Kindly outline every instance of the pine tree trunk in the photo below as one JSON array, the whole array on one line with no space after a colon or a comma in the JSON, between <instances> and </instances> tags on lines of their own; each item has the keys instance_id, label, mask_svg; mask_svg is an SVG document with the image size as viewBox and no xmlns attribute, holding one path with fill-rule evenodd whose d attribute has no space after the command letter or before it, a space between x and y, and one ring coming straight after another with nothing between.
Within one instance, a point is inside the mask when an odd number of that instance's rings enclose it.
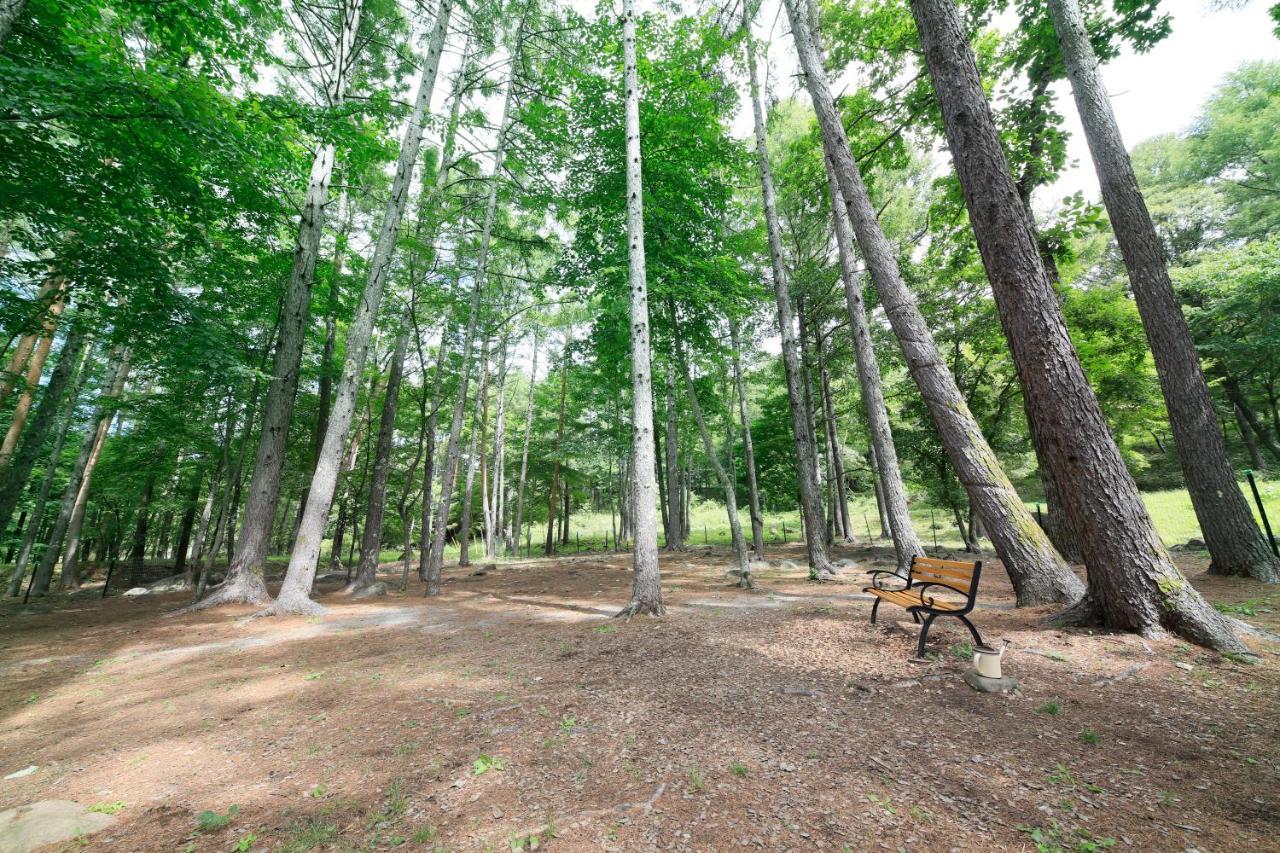
<instances>
[{"instance_id":1,"label":"pine tree trunk","mask_svg":"<svg viewBox=\"0 0 1280 853\"><path fill-rule=\"evenodd\" d=\"M155 488L156 468L165 455L165 444L162 442L157 450L155 459L151 465L140 496L137 511L129 564L129 577L132 584L136 585L144 579L145 559L145 549L150 518L150 508Z\"/></svg>"},{"instance_id":2,"label":"pine tree trunk","mask_svg":"<svg viewBox=\"0 0 1280 853\"><path fill-rule=\"evenodd\" d=\"M28 363L40 340L49 337L48 333L56 322L56 314L62 310L65 279L50 275L44 280L35 300L31 325L39 324L40 330L26 333L22 335L0 379L0 406L2 406L21 380L25 390L30 390L38 381L43 362L42 357L34 378L30 378Z\"/></svg>"},{"instance_id":3,"label":"pine tree trunk","mask_svg":"<svg viewBox=\"0 0 1280 853\"><path fill-rule=\"evenodd\" d=\"M1232 407L1236 417L1238 429L1249 456L1251 467L1255 470L1263 472L1266 468L1266 464L1261 452L1257 437L1253 429L1249 423L1241 406L1233 404Z\"/></svg>"},{"instance_id":4,"label":"pine tree trunk","mask_svg":"<svg viewBox=\"0 0 1280 853\"><path fill-rule=\"evenodd\" d=\"M1210 571L1215 574L1249 576L1270 583L1280 582L1280 559L1271 553L1234 474L1205 376L1188 326L1174 292L1166 264L1164 248L1148 212L1103 84L1078 0L1049 0L1048 5L1112 227L1117 239L1155 363L1186 484L1211 560Z\"/></svg>"},{"instance_id":5,"label":"pine tree trunk","mask_svg":"<svg viewBox=\"0 0 1280 853\"><path fill-rule=\"evenodd\" d=\"M495 560L498 555L497 545L504 519L503 496L505 485L505 457L506 419L505 396L509 341L504 336L500 356L496 392L496 405L492 465L491 489L485 492L487 504L485 514L485 550L487 560Z\"/></svg>"},{"instance_id":6,"label":"pine tree trunk","mask_svg":"<svg viewBox=\"0 0 1280 853\"><path fill-rule=\"evenodd\" d=\"M187 559L196 518L196 512L202 484L202 475L198 474L194 480L192 488L185 502L185 507L179 526L179 534L174 550L174 573L181 571L186 575L190 574L187 565Z\"/></svg>"},{"instance_id":7,"label":"pine tree trunk","mask_svg":"<svg viewBox=\"0 0 1280 853\"><path fill-rule=\"evenodd\" d=\"M1221 384L1228 399L1253 432L1257 439L1276 459L1280 461L1280 444L1276 438L1259 418L1234 377L1223 377Z\"/></svg>"},{"instance_id":8,"label":"pine tree trunk","mask_svg":"<svg viewBox=\"0 0 1280 853\"><path fill-rule=\"evenodd\" d=\"M63 492L58 512L52 530L47 538L47 546L37 567L32 589L39 595L47 591L54 567L61 553L63 542L82 484L87 482L110 423L115 414L115 406L123 390L129 369L130 352L126 349L118 352L110 381L99 398L91 424L96 426L87 430L81 444L80 450Z\"/></svg>"},{"instance_id":9,"label":"pine tree trunk","mask_svg":"<svg viewBox=\"0 0 1280 853\"><path fill-rule=\"evenodd\" d=\"M36 461L61 410L63 396L72 385L74 376L87 342L84 332L78 327L72 327L60 352L58 363L52 373L18 451L0 471L0 531L6 530L23 492L26 488Z\"/></svg>"},{"instance_id":10,"label":"pine tree trunk","mask_svg":"<svg viewBox=\"0 0 1280 853\"><path fill-rule=\"evenodd\" d=\"M880 369L871 339L862 285L856 270L853 231L838 183L833 162L824 156L848 320L863 408L867 421L877 493L878 508L881 518L882 538L886 528L892 537L899 570L905 577L914 556L924 556L925 552L911 522L906 493L884 397Z\"/></svg>"},{"instance_id":11,"label":"pine tree trunk","mask_svg":"<svg viewBox=\"0 0 1280 853\"><path fill-rule=\"evenodd\" d=\"M508 79L490 178L477 266L474 276L461 362L462 372L459 381L441 475L441 491L427 564L425 596L439 595L449 508L452 500L456 476L456 466L467 397L473 350L479 324L480 301L486 290L491 237L497 212L498 191L512 115L515 79L513 75ZM517 26L516 55L511 68L517 68L524 20Z\"/></svg>"},{"instance_id":12,"label":"pine tree trunk","mask_svg":"<svg viewBox=\"0 0 1280 853\"><path fill-rule=\"evenodd\" d=\"M796 452L797 477L799 481L801 510L804 523L810 578L817 580L830 579L834 574L822 536L821 498L818 487L813 436L806 411L798 342L796 336L776 206L776 196L768 154L764 116L760 101L754 45L751 38L747 38L747 60L750 82L750 95L754 121L757 161L761 181L785 376Z\"/></svg>"},{"instance_id":13,"label":"pine tree trunk","mask_svg":"<svg viewBox=\"0 0 1280 853\"><path fill-rule=\"evenodd\" d=\"M743 374L741 366L739 332L737 321L731 318L730 322L731 344L733 351L733 367L735 388L742 434L746 481L748 488L749 507L752 530L752 549L757 560L764 560L764 525L759 496L756 467Z\"/></svg>"},{"instance_id":14,"label":"pine tree trunk","mask_svg":"<svg viewBox=\"0 0 1280 853\"><path fill-rule=\"evenodd\" d=\"M11 417L10 425L0 446L0 468L6 466L11 459L29 414L44 366L52 346L58 318L65 304L63 297L65 281L59 280L53 302L45 316L43 327L27 366L23 389Z\"/></svg>"},{"instance_id":15,"label":"pine tree trunk","mask_svg":"<svg viewBox=\"0 0 1280 853\"><path fill-rule=\"evenodd\" d=\"M334 404L286 575L278 597L266 612L276 615L321 613L324 609L310 599L323 536L336 489L339 468L355 410L359 386L389 275L422 141L425 123L452 10L452 0L442 0L438 9L415 102L403 135L396 169L361 299L347 332L344 367L335 392Z\"/></svg>"},{"instance_id":16,"label":"pine tree trunk","mask_svg":"<svg viewBox=\"0 0 1280 853\"><path fill-rule=\"evenodd\" d=\"M705 453L712 465L720 481L724 493L726 509L730 526L732 544L734 555L734 563L741 588L753 588L748 550L740 521L734 482L720 460L707 427L691 375L685 365L683 372L687 390L690 409L693 414L701 436Z\"/></svg>"},{"instance_id":17,"label":"pine tree trunk","mask_svg":"<svg viewBox=\"0 0 1280 853\"><path fill-rule=\"evenodd\" d=\"M555 449L551 485L549 491L549 505L547 533L544 545L544 554L549 557L555 555L557 513L559 508L561 457L564 436L567 393L567 376L570 342L567 334L561 356L561 382L557 429L557 440Z\"/></svg>"},{"instance_id":18,"label":"pine tree trunk","mask_svg":"<svg viewBox=\"0 0 1280 853\"><path fill-rule=\"evenodd\" d=\"M843 457L843 449L840 443L839 434L830 384L830 377L826 361L826 355L819 335L818 342L819 375L828 443L830 447L833 487L833 494L836 510L834 518L838 524L842 538L847 542L852 541L853 537L849 516L847 486Z\"/></svg>"},{"instance_id":19,"label":"pine tree trunk","mask_svg":"<svg viewBox=\"0 0 1280 853\"><path fill-rule=\"evenodd\" d=\"M665 375L665 469L667 512L666 549L674 551L684 550L683 492L679 485L679 453L678 410L674 359L673 355L667 359ZM674 329L674 303L668 300L668 313Z\"/></svg>"},{"instance_id":20,"label":"pine tree trunk","mask_svg":"<svg viewBox=\"0 0 1280 853\"><path fill-rule=\"evenodd\" d=\"M386 489L394 440L396 412L408 343L409 329L401 331L396 341L390 365L375 448L360 556L356 577L345 591L352 593L376 583L386 499Z\"/></svg>"},{"instance_id":21,"label":"pine tree trunk","mask_svg":"<svg viewBox=\"0 0 1280 853\"><path fill-rule=\"evenodd\" d=\"M271 381L263 411L262 425L241 526L226 579L211 595L191 606L193 610L228 603L264 604L270 599L263 577L272 524L277 510L288 434L294 408L309 315L311 293L336 155L336 145L322 141L315 150L295 242L290 278L280 316L279 340L274 358ZM329 73L327 96L330 109L343 104L353 65L353 53L363 0L342 0L341 24Z\"/></svg>"},{"instance_id":22,"label":"pine tree trunk","mask_svg":"<svg viewBox=\"0 0 1280 853\"><path fill-rule=\"evenodd\" d=\"M483 443L483 421L482 412L488 391L488 344L487 339L482 348L482 354L480 362L481 379L476 400L477 411L473 419L464 460L466 467L466 472L460 505L458 536L459 548L458 566L469 566L474 490L476 473L480 464L477 453L478 449Z\"/></svg>"},{"instance_id":23,"label":"pine tree trunk","mask_svg":"<svg viewBox=\"0 0 1280 853\"><path fill-rule=\"evenodd\" d=\"M522 445L520 472L517 488L514 525L515 551L519 551L519 540L523 525L530 442L535 405L538 361L542 340L540 330L535 332L531 370L529 380L529 388L526 406L524 433Z\"/></svg>"},{"instance_id":24,"label":"pine tree trunk","mask_svg":"<svg viewBox=\"0 0 1280 853\"><path fill-rule=\"evenodd\" d=\"M1038 253L1024 206L1020 202L958 12L951 0L912 0L911 6L975 234L1023 390L1042 459L1046 461L1060 484L1071 484L1062 494L1064 507L1084 553L1090 590L1072 616L1098 620L1107 627L1153 634L1164 627L1198 643L1226 650L1247 651L1226 622L1190 585L1170 559L1149 518L1136 485L1125 466L1082 369Z\"/></svg>"},{"instance_id":25,"label":"pine tree trunk","mask_svg":"<svg viewBox=\"0 0 1280 853\"><path fill-rule=\"evenodd\" d=\"M785 2L805 77L823 135L827 157L831 159L849 219L907 365L936 426L953 468L970 498L987 521L994 546L1015 589L1019 606L1078 601L1085 587L1069 569L1025 507L969 409L899 271L896 257L879 223L868 192L852 153L828 86L819 51L807 21L796 14L795 0Z\"/></svg>"},{"instance_id":26,"label":"pine tree trunk","mask_svg":"<svg viewBox=\"0 0 1280 853\"><path fill-rule=\"evenodd\" d=\"M12 571L8 593L10 597L19 595L27 567L30 563L54 479L61 462L61 456L67 435L74 420L75 408L86 378L90 372L84 368L83 358L73 371L80 374L79 380L72 380L75 387L68 397L45 471L33 507L30 523L26 528L17 560ZM15 535L23 533L21 522ZM63 358L67 355L64 347Z\"/></svg>"},{"instance_id":27,"label":"pine tree trunk","mask_svg":"<svg viewBox=\"0 0 1280 853\"><path fill-rule=\"evenodd\" d=\"M447 342L450 329L446 326L442 331L438 349L436 366L433 377L432 403L425 427L425 445L424 449L422 513L419 537L419 561L418 572L419 580L425 582L427 578L427 568L433 532L432 520L434 512L433 499L433 489L435 476L436 446L435 432L444 389L444 370L447 364L448 350Z\"/></svg>"},{"instance_id":28,"label":"pine tree trunk","mask_svg":"<svg viewBox=\"0 0 1280 853\"><path fill-rule=\"evenodd\" d=\"M622 29L624 60L625 141L627 210L628 276L630 299L632 398L632 458L633 476L632 511L635 539L633 551L633 590L630 602L618 615L629 616L640 614L660 615L665 612L657 554L657 541L653 409L649 308L645 256L641 147L639 113L640 94L637 67L635 0L623 0Z\"/></svg>"}]
</instances>

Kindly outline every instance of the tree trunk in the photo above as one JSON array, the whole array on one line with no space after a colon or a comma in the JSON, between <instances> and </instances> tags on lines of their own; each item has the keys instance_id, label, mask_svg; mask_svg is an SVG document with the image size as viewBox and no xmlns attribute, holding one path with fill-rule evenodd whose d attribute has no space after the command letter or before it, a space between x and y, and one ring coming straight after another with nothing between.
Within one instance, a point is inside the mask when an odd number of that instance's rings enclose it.
<instances>
[{"instance_id":1,"label":"tree trunk","mask_svg":"<svg viewBox=\"0 0 1280 853\"><path fill-rule=\"evenodd\" d=\"M24 381L24 370L39 340L47 337L54 324L55 313L62 310L65 280L51 274L43 282L35 300L31 325L39 324L39 331L32 331L22 335L0 379L0 407L3 405L20 381ZM38 380L41 371L37 369L35 379L26 378L23 388L30 389ZM39 366L43 366L43 357Z\"/></svg>"},{"instance_id":2,"label":"tree trunk","mask_svg":"<svg viewBox=\"0 0 1280 853\"><path fill-rule=\"evenodd\" d=\"M72 328L60 352L58 363L52 373L18 451L6 466L0 469L0 531L6 530L27 483L34 465L61 410L63 394L72 386L74 376L87 342L83 332L78 326Z\"/></svg>"},{"instance_id":3,"label":"tree trunk","mask_svg":"<svg viewBox=\"0 0 1280 853\"><path fill-rule=\"evenodd\" d=\"M490 177L477 266L474 276L461 362L462 366L441 475L441 492L427 564L425 596L439 595L448 514L456 478L456 464L466 403L473 349L478 327L480 302L486 288L491 238L497 211L498 189L512 117L515 78L524 20L517 26L516 55L511 76L508 80Z\"/></svg>"},{"instance_id":4,"label":"tree trunk","mask_svg":"<svg viewBox=\"0 0 1280 853\"><path fill-rule=\"evenodd\" d=\"M828 443L830 447L833 485L836 511L834 519L839 525L842 538L847 542L853 539L848 508L847 486L843 458L843 450L840 443L838 425L836 418L824 348L819 337L818 342L819 375Z\"/></svg>"},{"instance_id":5,"label":"tree trunk","mask_svg":"<svg viewBox=\"0 0 1280 853\"><path fill-rule=\"evenodd\" d=\"M0 0L0 49L3 49L15 26L17 21L22 15L29 0Z\"/></svg>"},{"instance_id":6,"label":"tree trunk","mask_svg":"<svg viewBox=\"0 0 1280 853\"><path fill-rule=\"evenodd\" d=\"M1222 387L1228 398L1244 421L1252 430L1257 439L1261 442L1276 459L1280 461L1280 446L1275 437L1260 420L1253 408L1234 377L1224 377L1222 381Z\"/></svg>"},{"instance_id":7,"label":"tree trunk","mask_svg":"<svg viewBox=\"0 0 1280 853\"><path fill-rule=\"evenodd\" d=\"M656 497L654 466L653 405L649 314L645 257L642 174L636 35L635 0L623 0L622 30L624 57L625 124L628 260L630 303L632 397L632 457L633 477L632 511L635 537L633 552L633 589L631 601L618 615L629 616L640 614L660 615L665 612L657 554Z\"/></svg>"},{"instance_id":8,"label":"tree trunk","mask_svg":"<svg viewBox=\"0 0 1280 853\"><path fill-rule=\"evenodd\" d=\"M1060 484L1071 484L1062 493L1064 508L1084 551L1090 591L1072 614L1079 619L1099 619L1106 627L1150 633L1165 627L1195 642L1226 650L1247 652L1226 621L1190 585L1170 559L1149 518L1134 480L1126 469L1076 355L1037 250L1025 209L1018 196L959 15L951 0L912 0L911 5L974 231L1019 376L1042 459L1046 461Z\"/></svg>"},{"instance_id":9,"label":"tree trunk","mask_svg":"<svg viewBox=\"0 0 1280 853\"><path fill-rule=\"evenodd\" d=\"M1258 471L1265 471L1266 467L1265 460L1262 456L1256 434L1249 423L1241 406L1234 404L1232 407L1236 417L1238 429L1247 450L1252 468Z\"/></svg>"},{"instance_id":10,"label":"tree trunk","mask_svg":"<svg viewBox=\"0 0 1280 853\"><path fill-rule=\"evenodd\" d=\"M23 388L11 417L10 425L0 446L0 468L6 466L12 457L33 402L45 362L52 346L57 320L65 304L63 297L66 281L59 279L52 304L46 313L41 332L27 366Z\"/></svg>"},{"instance_id":11,"label":"tree trunk","mask_svg":"<svg viewBox=\"0 0 1280 853\"><path fill-rule=\"evenodd\" d=\"M1174 292L1165 261L1164 248L1148 212L1103 84L1078 0L1049 0L1048 6L1099 181L1101 192L1125 265L1155 363L1186 484L1211 560L1210 571L1215 574L1249 576L1270 583L1280 582L1280 559L1271 553L1234 474L1207 383L1188 326Z\"/></svg>"},{"instance_id":12,"label":"tree trunk","mask_svg":"<svg viewBox=\"0 0 1280 853\"><path fill-rule=\"evenodd\" d=\"M115 414L115 406L122 391L129 371L130 352L126 349L117 356L115 369L108 384L99 398L91 424L82 441L78 456L64 490L53 528L47 539L47 545L36 571L32 588L38 596L47 591L54 567L60 555L65 534L83 482L87 484L92 468L91 462L95 462L110 423Z\"/></svg>"},{"instance_id":13,"label":"tree trunk","mask_svg":"<svg viewBox=\"0 0 1280 853\"><path fill-rule=\"evenodd\" d=\"M830 579L834 573L823 541L820 503L813 441L805 409L800 362L789 290L784 263L783 247L776 209L776 197L768 154L764 116L761 105L753 41L749 36L746 40L751 104L753 113L757 160L761 181L785 376L796 452L797 474L800 485L801 509L804 522L810 577L817 580ZM746 11L751 4L744 4L744 19L749 20Z\"/></svg>"},{"instance_id":14,"label":"tree trunk","mask_svg":"<svg viewBox=\"0 0 1280 853\"><path fill-rule=\"evenodd\" d=\"M496 406L492 466L491 489L485 492L487 505L485 515L485 550L487 560L495 560L498 555L498 541L504 519L505 458L506 419L505 394L509 341L504 336L500 356L496 392Z\"/></svg>"},{"instance_id":15,"label":"tree trunk","mask_svg":"<svg viewBox=\"0 0 1280 853\"><path fill-rule=\"evenodd\" d=\"M529 380L529 390L526 405L524 434L522 446L520 472L517 489L514 531L516 552L519 548L519 539L523 526L526 487L527 481L530 440L535 407L535 397L537 377L538 358L540 353L542 339L540 330L535 332L531 370Z\"/></svg>"},{"instance_id":16,"label":"tree trunk","mask_svg":"<svg viewBox=\"0 0 1280 853\"><path fill-rule=\"evenodd\" d=\"M12 571L8 593L11 597L18 595L30 561L42 523L53 481L61 462L61 457L66 438L74 419L76 405L86 379L90 371L85 369L83 359L74 371L80 374L79 379L73 380L75 388L68 397L45 471L33 507L30 523L26 528L17 560ZM22 535L21 522L17 533Z\"/></svg>"},{"instance_id":17,"label":"tree trunk","mask_svg":"<svg viewBox=\"0 0 1280 853\"><path fill-rule=\"evenodd\" d=\"M288 433L295 402L308 321L310 298L336 155L335 144L322 141L315 150L295 243L290 278L280 316L280 330L266 402L263 407L263 421L241 527L226 579L210 596L191 606L197 609L228 603L264 604L270 600L263 577L272 523L277 509ZM328 106L334 109L343 103L354 63L352 59L363 0L342 0L340 31L336 42L327 91Z\"/></svg>"},{"instance_id":18,"label":"tree trunk","mask_svg":"<svg viewBox=\"0 0 1280 853\"><path fill-rule=\"evenodd\" d=\"M757 560L764 560L764 524L760 504L755 459L743 375L740 358L740 346L738 325L736 319L730 319L731 344L733 349L733 366L735 387L742 433L746 483L748 487L749 508L752 530L752 549Z\"/></svg>"},{"instance_id":19,"label":"tree trunk","mask_svg":"<svg viewBox=\"0 0 1280 853\"><path fill-rule=\"evenodd\" d=\"M396 412L408 342L409 329L401 330L396 341L390 365L374 454L373 465L357 574L354 580L345 591L352 593L376 583L386 499L386 489L394 440Z\"/></svg>"},{"instance_id":20,"label":"tree trunk","mask_svg":"<svg viewBox=\"0 0 1280 853\"><path fill-rule=\"evenodd\" d=\"M187 575L191 574L187 569L187 558L192 536L202 482L202 478L198 473L194 480L191 491L185 503L184 511L180 521L178 538L174 550L174 569L175 573L182 571Z\"/></svg>"},{"instance_id":21,"label":"tree trunk","mask_svg":"<svg viewBox=\"0 0 1280 853\"><path fill-rule=\"evenodd\" d=\"M165 455L165 445L162 441L151 464L139 499L129 563L129 577L131 584L136 585L144 581L145 549L150 518L149 514L155 487L156 470Z\"/></svg>"},{"instance_id":22,"label":"tree trunk","mask_svg":"<svg viewBox=\"0 0 1280 853\"><path fill-rule=\"evenodd\" d=\"M892 537L899 571L906 576L913 556L924 556L925 552L911 522L905 485L902 476L883 392L880 369L871 339L862 285L857 273L854 252L854 234L838 183L833 160L824 156L848 320L861 396L868 427L882 533L887 529Z\"/></svg>"},{"instance_id":23,"label":"tree trunk","mask_svg":"<svg viewBox=\"0 0 1280 853\"><path fill-rule=\"evenodd\" d=\"M567 374L569 355L569 339L567 335L562 353L560 399L558 413L557 438L549 497L548 525L544 549L545 556L554 556L556 539L556 525L560 484L561 458L564 437L567 391Z\"/></svg>"},{"instance_id":24,"label":"tree trunk","mask_svg":"<svg viewBox=\"0 0 1280 853\"><path fill-rule=\"evenodd\" d=\"M477 413L474 417L464 458L466 472L460 505L459 526L458 531L459 553L458 566L470 566L470 549L475 477L479 466L478 449L483 443L483 422L481 414L488 391L488 346L487 341L482 348L482 354L480 363L481 379L476 400Z\"/></svg>"},{"instance_id":25,"label":"tree trunk","mask_svg":"<svg viewBox=\"0 0 1280 853\"><path fill-rule=\"evenodd\" d=\"M898 269L896 256L881 228L828 87L820 53L806 20L796 14L795 0L786 3L807 84L822 131L827 157L832 160L843 203L906 363L924 399L956 474L980 513L987 520L993 542L1014 587L1020 606L1077 601L1085 587L1058 555L1017 494L968 407Z\"/></svg>"},{"instance_id":26,"label":"tree trunk","mask_svg":"<svg viewBox=\"0 0 1280 853\"><path fill-rule=\"evenodd\" d=\"M665 375L665 470L667 509L666 549L676 551L684 550L683 492L679 485L679 453L678 410L674 358L674 354L667 359ZM672 327L675 327L674 303L668 299L667 310Z\"/></svg>"},{"instance_id":27,"label":"tree trunk","mask_svg":"<svg viewBox=\"0 0 1280 853\"><path fill-rule=\"evenodd\" d=\"M705 453L712 465L720 481L724 493L726 509L730 526L732 544L739 588L753 588L748 551L739 516L735 486L732 479L720 460L707 427L692 378L687 365L682 370L688 394L689 405L698 427Z\"/></svg>"},{"instance_id":28,"label":"tree trunk","mask_svg":"<svg viewBox=\"0 0 1280 853\"><path fill-rule=\"evenodd\" d=\"M310 599L323 536L336 489L339 467L353 417L360 383L394 255L397 240L418 159L427 114L452 9L452 0L442 0L438 9L415 102L403 135L398 161L360 302L347 332L344 368L336 389L334 404L309 492L303 518L280 593L267 612L275 615L321 613L324 609Z\"/></svg>"}]
</instances>

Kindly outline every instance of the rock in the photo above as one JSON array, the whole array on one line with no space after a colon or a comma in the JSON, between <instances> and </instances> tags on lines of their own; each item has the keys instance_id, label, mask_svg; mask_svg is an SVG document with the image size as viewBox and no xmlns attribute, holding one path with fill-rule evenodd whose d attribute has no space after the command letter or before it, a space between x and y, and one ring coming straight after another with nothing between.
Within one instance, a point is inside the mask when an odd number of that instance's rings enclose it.
<instances>
[{"instance_id":1,"label":"rock","mask_svg":"<svg viewBox=\"0 0 1280 853\"><path fill-rule=\"evenodd\" d=\"M820 691L806 687L783 687L781 692L785 695L813 697L820 695Z\"/></svg>"},{"instance_id":2,"label":"rock","mask_svg":"<svg viewBox=\"0 0 1280 853\"><path fill-rule=\"evenodd\" d=\"M313 583L341 583L345 584L347 581L347 577L345 573L333 572L327 572L317 576Z\"/></svg>"},{"instance_id":3,"label":"rock","mask_svg":"<svg viewBox=\"0 0 1280 853\"><path fill-rule=\"evenodd\" d=\"M488 568L483 568L470 573L470 577L485 577L488 573Z\"/></svg>"},{"instance_id":4,"label":"rock","mask_svg":"<svg viewBox=\"0 0 1280 853\"><path fill-rule=\"evenodd\" d=\"M25 853L46 845L59 843L97 832L115 824L117 819L113 816L89 811L81 804L65 800L46 800L0 812L0 851L7 853Z\"/></svg>"},{"instance_id":5,"label":"rock","mask_svg":"<svg viewBox=\"0 0 1280 853\"><path fill-rule=\"evenodd\" d=\"M173 576L161 579L145 585L147 589L154 593L161 593L179 591L189 588L186 582L186 577L182 574L178 574Z\"/></svg>"},{"instance_id":6,"label":"rock","mask_svg":"<svg viewBox=\"0 0 1280 853\"><path fill-rule=\"evenodd\" d=\"M387 583L378 581L361 588L352 593L351 598L355 600L366 599L386 595L388 590Z\"/></svg>"},{"instance_id":7,"label":"rock","mask_svg":"<svg viewBox=\"0 0 1280 853\"><path fill-rule=\"evenodd\" d=\"M755 572L765 571L771 567L769 560L751 560L749 564L749 571L754 573Z\"/></svg>"},{"instance_id":8,"label":"rock","mask_svg":"<svg viewBox=\"0 0 1280 853\"><path fill-rule=\"evenodd\" d=\"M1017 680L1009 676L996 679L987 678L978 674L973 668L964 671L963 678L966 683L976 691L987 693L1013 693L1019 686Z\"/></svg>"},{"instance_id":9,"label":"rock","mask_svg":"<svg viewBox=\"0 0 1280 853\"><path fill-rule=\"evenodd\" d=\"M5 780L12 780L25 777L30 775L38 769L38 765L29 765L29 766L21 770L16 771L9 774L4 777Z\"/></svg>"},{"instance_id":10,"label":"rock","mask_svg":"<svg viewBox=\"0 0 1280 853\"><path fill-rule=\"evenodd\" d=\"M1204 541L1198 538L1191 538L1185 543L1183 547L1189 549L1202 549L1206 547Z\"/></svg>"},{"instance_id":11,"label":"rock","mask_svg":"<svg viewBox=\"0 0 1280 853\"><path fill-rule=\"evenodd\" d=\"M122 593L122 597L139 597L148 595L152 592L147 587L143 587L134 587L127 590Z\"/></svg>"},{"instance_id":12,"label":"rock","mask_svg":"<svg viewBox=\"0 0 1280 853\"><path fill-rule=\"evenodd\" d=\"M857 570L863 567L855 560L847 558L842 558L833 564L837 569L846 570Z\"/></svg>"},{"instance_id":13,"label":"rock","mask_svg":"<svg viewBox=\"0 0 1280 853\"><path fill-rule=\"evenodd\" d=\"M1194 670L1194 665L1184 662L1176 662L1175 665L1178 668L1190 672Z\"/></svg>"},{"instance_id":14,"label":"rock","mask_svg":"<svg viewBox=\"0 0 1280 853\"><path fill-rule=\"evenodd\" d=\"M778 568L783 571L792 572L796 572L801 571L801 567L796 562L789 560L785 560L778 563Z\"/></svg>"}]
</instances>

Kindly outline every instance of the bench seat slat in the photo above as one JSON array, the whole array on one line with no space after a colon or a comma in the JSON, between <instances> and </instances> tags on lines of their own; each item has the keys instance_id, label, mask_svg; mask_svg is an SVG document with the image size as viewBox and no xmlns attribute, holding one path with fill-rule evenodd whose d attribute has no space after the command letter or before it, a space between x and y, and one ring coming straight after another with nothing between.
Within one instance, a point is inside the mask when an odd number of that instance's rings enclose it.
<instances>
[{"instance_id":1,"label":"bench seat slat","mask_svg":"<svg viewBox=\"0 0 1280 853\"><path fill-rule=\"evenodd\" d=\"M873 595L904 607L911 607L926 606L920 595L911 591L900 591L876 589L868 589ZM959 610L963 608L963 604L938 599L934 596L932 603L926 605L933 609L942 610Z\"/></svg>"},{"instance_id":2,"label":"bench seat slat","mask_svg":"<svg viewBox=\"0 0 1280 853\"><path fill-rule=\"evenodd\" d=\"M966 562L936 558L918 557L914 560L914 566L919 567L931 567L963 570L967 574L972 575L975 565L973 562Z\"/></svg>"}]
</instances>

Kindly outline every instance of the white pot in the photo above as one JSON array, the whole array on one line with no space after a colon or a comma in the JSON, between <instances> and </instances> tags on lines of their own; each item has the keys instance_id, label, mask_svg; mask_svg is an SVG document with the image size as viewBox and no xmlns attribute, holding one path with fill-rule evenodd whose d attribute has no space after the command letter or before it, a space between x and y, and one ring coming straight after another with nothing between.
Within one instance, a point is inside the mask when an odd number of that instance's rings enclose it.
<instances>
[{"instance_id":1,"label":"white pot","mask_svg":"<svg viewBox=\"0 0 1280 853\"><path fill-rule=\"evenodd\" d=\"M997 679L1002 677L1001 661L1004 653L1003 648L998 651L989 647L979 646L974 649L973 663L975 669L979 675L986 678Z\"/></svg>"}]
</instances>

